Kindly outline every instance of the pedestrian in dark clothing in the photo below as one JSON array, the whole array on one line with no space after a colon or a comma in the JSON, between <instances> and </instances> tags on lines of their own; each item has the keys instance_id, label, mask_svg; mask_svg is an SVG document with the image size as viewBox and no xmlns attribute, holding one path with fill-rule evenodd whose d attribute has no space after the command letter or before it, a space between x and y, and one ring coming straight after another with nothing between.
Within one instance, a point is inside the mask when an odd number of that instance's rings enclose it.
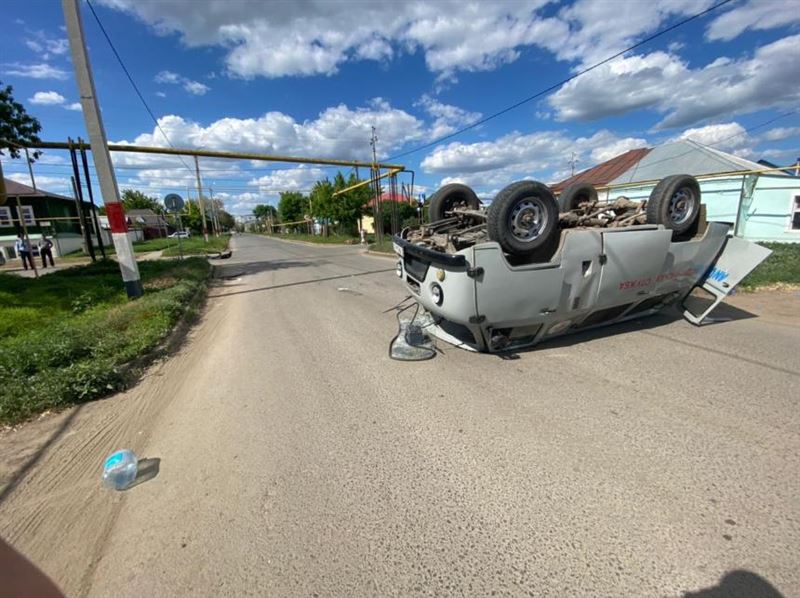
<instances>
[{"instance_id":1,"label":"pedestrian in dark clothing","mask_svg":"<svg viewBox=\"0 0 800 598\"><path fill-rule=\"evenodd\" d=\"M49 257L51 267L54 267L54 263L53 259L52 252L53 243L47 236L43 234L40 242L39 243L39 250L42 260L43 268L47 268L47 261Z\"/></svg>"},{"instance_id":2,"label":"pedestrian in dark clothing","mask_svg":"<svg viewBox=\"0 0 800 598\"><path fill-rule=\"evenodd\" d=\"M22 234L19 234L15 244L15 249L20 258L21 258L24 270L28 270L28 266L29 264L31 269L35 269L30 249L30 245L28 240L24 238Z\"/></svg>"}]
</instances>

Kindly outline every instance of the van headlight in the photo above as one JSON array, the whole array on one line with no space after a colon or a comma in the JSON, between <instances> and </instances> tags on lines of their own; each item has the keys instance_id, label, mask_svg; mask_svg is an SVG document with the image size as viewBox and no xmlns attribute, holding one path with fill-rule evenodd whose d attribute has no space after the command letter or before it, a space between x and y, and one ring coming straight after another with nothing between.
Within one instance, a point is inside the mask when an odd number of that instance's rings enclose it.
<instances>
[{"instance_id":1,"label":"van headlight","mask_svg":"<svg viewBox=\"0 0 800 598\"><path fill-rule=\"evenodd\" d=\"M431 295L435 304L438 306L441 306L443 302L443 292L441 287L437 284L433 283L431 287Z\"/></svg>"},{"instance_id":2,"label":"van headlight","mask_svg":"<svg viewBox=\"0 0 800 598\"><path fill-rule=\"evenodd\" d=\"M396 265L396 273L398 277L402 278L403 274L403 266L401 261L398 261Z\"/></svg>"}]
</instances>

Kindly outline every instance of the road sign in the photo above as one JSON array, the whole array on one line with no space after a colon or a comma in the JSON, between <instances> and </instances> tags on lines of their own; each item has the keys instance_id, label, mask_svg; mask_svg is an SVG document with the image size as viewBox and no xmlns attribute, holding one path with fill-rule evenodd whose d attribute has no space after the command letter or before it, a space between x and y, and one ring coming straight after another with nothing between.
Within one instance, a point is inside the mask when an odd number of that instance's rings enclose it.
<instances>
[{"instance_id":1,"label":"road sign","mask_svg":"<svg viewBox=\"0 0 800 598\"><path fill-rule=\"evenodd\" d=\"M164 200L164 204L167 210L171 212L179 212L183 210L184 206L184 202L181 196L177 194L172 193L165 196Z\"/></svg>"}]
</instances>

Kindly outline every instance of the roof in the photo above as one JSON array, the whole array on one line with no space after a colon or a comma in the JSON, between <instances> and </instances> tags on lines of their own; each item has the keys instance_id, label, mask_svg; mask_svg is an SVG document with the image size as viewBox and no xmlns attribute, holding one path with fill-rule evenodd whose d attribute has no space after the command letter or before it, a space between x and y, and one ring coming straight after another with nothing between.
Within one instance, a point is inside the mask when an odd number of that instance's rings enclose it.
<instances>
[{"instance_id":1,"label":"roof","mask_svg":"<svg viewBox=\"0 0 800 598\"><path fill-rule=\"evenodd\" d=\"M125 214L130 223L134 224L138 224L149 227L163 227L168 225L165 219L150 209L130 209L125 210Z\"/></svg>"},{"instance_id":2,"label":"roof","mask_svg":"<svg viewBox=\"0 0 800 598\"><path fill-rule=\"evenodd\" d=\"M760 170L764 168L757 163L699 143L689 139L685 139L662 145L654 148L624 172L620 173L608 183L619 184L640 181L658 180L671 174L689 174L694 176L739 171Z\"/></svg>"},{"instance_id":3,"label":"roof","mask_svg":"<svg viewBox=\"0 0 800 598\"><path fill-rule=\"evenodd\" d=\"M35 189L32 187L4 177L7 194L10 197L18 196L22 197L53 198L75 202L74 198L63 196L40 189Z\"/></svg>"},{"instance_id":4,"label":"roof","mask_svg":"<svg viewBox=\"0 0 800 598\"><path fill-rule=\"evenodd\" d=\"M597 186L603 186L627 171L646 156L651 151L650 147L631 150L589 169L568 178L550 187L555 191L558 192L571 185L577 183L587 183Z\"/></svg>"}]
</instances>

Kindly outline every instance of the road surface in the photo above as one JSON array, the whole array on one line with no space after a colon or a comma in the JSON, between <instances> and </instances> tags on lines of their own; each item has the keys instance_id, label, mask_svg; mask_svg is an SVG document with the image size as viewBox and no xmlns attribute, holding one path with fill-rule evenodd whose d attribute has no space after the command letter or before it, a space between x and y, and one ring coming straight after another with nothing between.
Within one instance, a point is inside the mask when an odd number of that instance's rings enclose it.
<instances>
[{"instance_id":1,"label":"road surface","mask_svg":"<svg viewBox=\"0 0 800 598\"><path fill-rule=\"evenodd\" d=\"M790 296L775 313L698 328L664 316L561 339L508 359L469 353L440 344L442 353L429 362L403 363L388 359L388 343L396 331L393 313L383 313L404 297L391 259L362 255L358 247L310 246L244 235L233 238L234 257L225 263L200 321L174 356L154 367L140 385L125 394L47 418L0 439L4 459L17 468L0 495L0 531L74 596L487 596L800 596L800 376L798 299ZM100 464L107 453L122 446L133 448L157 476L116 495L99 487ZM24 441L27 427L44 430L35 447Z\"/></svg>"}]
</instances>

